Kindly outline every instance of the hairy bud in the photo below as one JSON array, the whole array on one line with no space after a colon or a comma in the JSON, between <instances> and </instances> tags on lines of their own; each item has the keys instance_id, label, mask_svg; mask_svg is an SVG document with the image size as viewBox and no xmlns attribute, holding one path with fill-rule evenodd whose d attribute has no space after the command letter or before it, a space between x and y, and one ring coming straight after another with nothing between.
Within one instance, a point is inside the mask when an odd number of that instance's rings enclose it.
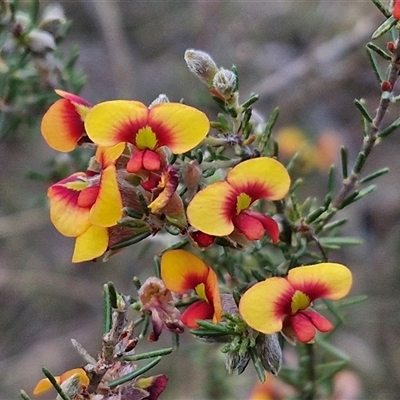
<instances>
[{"instance_id":1,"label":"hairy bud","mask_svg":"<svg viewBox=\"0 0 400 400\"><path fill-rule=\"evenodd\" d=\"M229 102L235 94L237 86L237 78L235 73L229 70L221 69L215 75L213 79L213 86L223 98Z\"/></svg>"},{"instance_id":2,"label":"hairy bud","mask_svg":"<svg viewBox=\"0 0 400 400\"><path fill-rule=\"evenodd\" d=\"M185 51L184 58L189 69L193 73L201 80L211 86L213 78L218 71L218 67L210 56L206 53L202 51L191 49Z\"/></svg>"}]
</instances>

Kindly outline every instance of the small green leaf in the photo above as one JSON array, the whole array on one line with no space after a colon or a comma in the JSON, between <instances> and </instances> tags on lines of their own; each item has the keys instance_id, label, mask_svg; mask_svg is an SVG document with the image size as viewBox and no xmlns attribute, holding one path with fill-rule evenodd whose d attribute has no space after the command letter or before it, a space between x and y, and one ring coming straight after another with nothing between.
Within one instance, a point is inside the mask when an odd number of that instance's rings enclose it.
<instances>
[{"instance_id":1,"label":"small green leaf","mask_svg":"<svg viewBox=\"0 0 400 400\"><path fill-rule=\"evenodd\" d=\"M361 179L360 179L359 183L362 184L368 182L381 176L389 172L389 168L382 168L372 173Z\"/></svg>"},{"instance_id":2,"label":"small green leaf","mask_svg":"<svg viewBox=\"0 0 400 400\"><path fill-rule=\"evenodd\" d=\"M349 356L344 353L329 342L327 341L325 336L321 335L317 335L315 339L315 343L319 346L327 353L331 356L332 356L341 361L347 362L351 361L350 360Z\"/></svg>"},{"instance_id":3,"label":"small green leaf","mask_svg":"<svg viewBox=\"0 0 400 400\"><path fill-rule=\"evenodd\" d=\"M276 123L279 116L279 108L275 108L271 114L269 118L261 135L261 136L258 148L260 152L262 156L265 149L272 132L272 130Z\"/></svg>"},{"instance_id":4,"label":"small green leaf","mask_svg":"<svg viewBox=\"0 0 400 400\"><path fill-rule=\"evenodd\" d=\"M392 56L388 53L382 49L371 42L370 41L367 45L368 48L373 51L384 59L388 61L390 61L392 60Z\"/></svg>"},{"instance_id":5,"label":"small green leaf","mask_svg":"<svg viewBox=\"0 0 400 400\"><path fill-rule=\"evenodd\" d=\"M162 357L161 356L154 359L154 360L150 362L146 365L122 377L117 379L110 382L109 382L108 386L110 389L114 389L116 387L132 380L138 377L151 369L161 361Z\"/></svg>"},{"instance_id":6,"label":"small green leaf","mask_svg":"<svg viewBox=\"0 0 400 400\"><path fill-rule=\"evenodd\" d=\"M317 365L315 369L317 381L317 383L320 383L332 377L333 376L348 365L348 361L333 361L335 362L331 362Z\"/></svg>"},{"instance_id":7,"label":"small green leaf","mask_svg":"<svg viewBox=\"0 0 400 400\"><path fill-rule=\"evenodd\" d=\"M384 79L382 75L376 59L376 55L375 54L370 48L366 47L367 55L371 64L373 71L377 79L379 84L381 84Z\"/></svg>"},{"instance_id":8,"label":"small green leaf","mask_svg":"<svg viewBox=\"0 0 400 400\"><path fill-rule=\"evenodd\" d=\"M31 400L31 399L28 395L24 390L20 390L20 394L23 400Z\"/></svg>"},{"instance_id":9,"label":"small green leaf","mask_svg":"<svg viewBox=\"0 0 400 400\"><path fill-rule=\"evenodd\" d=\"M331 230L341 226L347 222L349 220L346 218L341 219L327 224L322 228L322 232L327 232Z\"/></svg>"},{"instance_id":10,"label":"small green leaf","mask_svg":"<svg viewBox=\"0 0 400 400\"><path fill-rule=\"evenodd\" d=\"M382 4L380 0L372 0L372 1L381 13L387 18L389 18L391 15L390 11Z\"/></svg>"},{"instance_id":11,"label":"small green leaf","mask_svg":"<svg viewBox=\"0 0 400 400\"><path fill-rule=\"evenodd\" d=\"M247 101L246 101L240 106L244 109L243 110L249 109L248 108L257 101L259 100L259 95L252 93Z\"/></svg>"},{"instance_id":12,"label":"small green leaf","mask_svg":"<svg viewBox=\"0 0 400 400\"><path fill-rule=\"evenodd\" d=\"M377 135L380 138L384 138L386 137L397 129L400 125L400 118L398 118L391 124Z\"/></svg>"},{"instance_id":13,"label":"small green leaf","mask_svg":"<svg viewBox=\"0 0 400 400\"><path fill-rule=\"evenodd\" d=\"M170 348L166 348L148 352L140 354L130 355L132 356L124 356L124 360L127 361L139 361L145 359L168 355L168 354L172 353L173 349L172 347L168 347Z\"/></svg>"},{"instance_id":14,"label":"small green leaf","mask_svg":"<svg viewBox=\"0 0 400 400\"><path fill-rule=\"evenodd\" d=\"M55 378L45 366L44 368L43 366L42 371L44 374L49 380L61 398L63 400L71 400L63 391L59 384L57 382Z\"/></svg>"},{"instance_id":15,"label":"small green leaf","mask_svg":"<svg viewBox=\"0 0 400 400\"><path fill-rule=\"evenodd\" d=\"M366 160L366 156L364 152L360 151L357 157L354 168L354 173L356 174L360 173L360 172L362 169Z\"/></svg>"},{"instance_id":16,"label":"small green leaf","mask_svg":"<svg viewBox=\"0 0 400 400\"><path fill-rule=\"evenodd\" d=\"M112 310L110 302L110 298L109 289L107 284L106 283L103 287L103 332L104 334L110 331L112 322Z\"/></svg>"},{"instance_id":17,"label":"small green leaf","mask_svg":"<svg viewBox=\"0 0 400 400\"><path fill-rule=\"evenodd\" d=\"M374 32L371 37L372 39L373 40L374 40L380 37L390 30L397 22L397 20L392 16L391 16L383 22Z\"/></svg>"},{"instance_id":18,"label":"small green leaf","mask_svg":"<svg viewBox=\"0 0 400 400\"><path fill-rule=\"evenodd\" d=\"M360 245L364 242L360 239L355 237L323 237L319 238L319 240L322 246L331 245L336 246L355 245Z\"/></svg>"},{"instance_id":19,"label":"small green leaf","mask_svg":"<svg viewBox=\"0 0 400 400\"><path fill-rule=\"evenodd\" d=\"M321 206L321 207L318 208L312 211L306 218L306 223L309 224L316 220L326 209L326 208Z\"/></svg>"},{"instance_id":20,"label":"small green leaf","mask_svg":"<svg viewBox=\"0 0 400 400\"><path fill-rule=\"evenodd\" d=\"M121 249L140 242L150 236L153 233L150 231L146 231L141 233L140 233L133 237L127 240L118 243L110 247L111 250L116 250Z\"/></svg>"},{"instance_id":21,"label":"small green leaf","mask_svg":"<svg viewBox=\"0 0 400 400\"><path fill-rule=\"evenodd\" d=\"M360 100L356 99L355 98L354 103L363 116L368 122L372 123L373 119L371 115L368 112L365 106L365 103L363 99Z\"/></svg>"}]
</instances>

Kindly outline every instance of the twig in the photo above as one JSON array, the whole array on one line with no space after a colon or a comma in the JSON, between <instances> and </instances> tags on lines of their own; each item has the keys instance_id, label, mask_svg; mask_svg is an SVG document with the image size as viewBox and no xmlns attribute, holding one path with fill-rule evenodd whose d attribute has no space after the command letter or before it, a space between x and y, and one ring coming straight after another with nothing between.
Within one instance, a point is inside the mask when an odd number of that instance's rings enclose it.
<instances>
[{"instance_id":1,"label":"twig","mask_svg":"<svg viewBox=\"0 0 400 400\"><path fill-rule=\"evenodd\" d=\"M359 155L363 154L364 162L371 152L377 141L381 126L391 100L390 96L387 95L387 92L383 92L380 101L378 108L371 124L369 134L365 138L362 146ZM357 160L348 178L343 183L342 187L332 202L332 206L335 208L339 207L344 200L354 189L358 181L360 169L357 165ZM389 86L393 89L399 75L400 69L400 44L398 38L394 44L393 58L389 68L388 80Z\"/></svg>"}]
</instances>

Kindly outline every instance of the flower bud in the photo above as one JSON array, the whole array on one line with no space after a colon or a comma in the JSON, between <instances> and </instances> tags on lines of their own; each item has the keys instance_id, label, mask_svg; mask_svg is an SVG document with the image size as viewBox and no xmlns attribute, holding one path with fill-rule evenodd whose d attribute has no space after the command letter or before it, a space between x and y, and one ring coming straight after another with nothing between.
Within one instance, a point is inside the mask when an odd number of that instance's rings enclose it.
<instances>
[{"instance_id":1,"label":"flower bud","mask_svg":"<svg viewBox=\"0 0 400 400\"><path fill-rule=\"evenodd\" d=\"M27 36L27 44L29 48L32 52L40 54L44 54L50 51L54 51L56 49L56 45L54 37L50 33L46 31L37 29L32 29Z\"/></svg>"},{"instance_id":2,"label":"flower bud","mask_svg":"<svg viewBox=\"0 0 400 400\"><path fill-rule=\"evenodd\" d=\"M197 190L198 187L202 178L202 171L197 161L194 160L186 164L185 163L182 169L182 174L183 180L189 191L192 190Z\"/></svg>"},{"instance_id":3,"label":"flower bud","mask_svg":"<svg viewBox=\"0 0 400 400\"><path fill-rule=\"evenodd\" d=\"M221 69L215 75L213 79L213 86L223 98L229 102L232 98L236 91L237 87L237 78L235 73L229 70Z\"/></svg>"},{"instance_id":4,"label":"flower bud","mask_svg":"<svg viewBox=\"0 0 400 400\"><path fill-rule=\"evenodd\" d=\"M210 56L206 53L202 51L190 49L185 52L184 58L189 69L193 73L201 80L211 86L214 76L218 71L218 67Z\"/></svg>"},{"instance_id":5,"label":"flower bud","mask_svg":"<svg viewBox=\"0 0 400 400\"><path fill-rule=\"evenodd\" d=\"M159 104L164 103L168 103L169 101L168 97L164 94L160 94L148 107L150 109L156 105Z\"/></svg>"},{"instance_id":6,"label":"flower bud","mask_svg":"<svg viewBox=\"0 0 400 400\"><path fill-rule=\"evenodd\" d=\"M43 11L42 17L39 26L40 29L48 32L55 36L59 33L60 29L67 21L65 15L64 10L60 4L48 4Z\"/></svg>"},{"instance_id":7,"label":"flower bud","mask_svg":"<svg viewBox=\"0 0 400 400\"><path fill-rule=\"evenodd\" d=\"M239 374L243 373L248 364L250 360L250 352L246 351L242 353L239 351L231 351L225 354L225 362L226 370L227 368L229 374L231 374L236 371Z\"/></svg>"},{"instance_id":8,"label":"flower bud","mask_svg":"<svg viewBox=\"0 0 400 400\"><path fill-rule=\"evenodd\" d=\"M278 335L276 334L267 335L259 333L256 340L256 350L259 357L265 370L273 374L273 375L277 375L280 369L282 361L282 352L281 348L279 344Z\"/></svg>"}]
</instances>

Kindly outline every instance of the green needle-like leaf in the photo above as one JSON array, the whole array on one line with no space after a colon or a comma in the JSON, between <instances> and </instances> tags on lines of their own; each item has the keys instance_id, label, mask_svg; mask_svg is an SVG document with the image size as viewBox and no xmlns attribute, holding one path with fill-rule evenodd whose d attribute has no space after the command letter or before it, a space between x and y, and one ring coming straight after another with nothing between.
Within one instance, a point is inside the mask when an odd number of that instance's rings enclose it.
<instances>
[{"instance_id":1,"label":"green needle-like leaf","mask_svg":"<svg viewBox=\"0 0 400 400\"><path fill-rule=\"evenodd\" d=\"M162 357L161 356L156 358L143 367L124 376L115 380L111 381L108 385L110 389L112 389L127 382L131 381L136 378L143 374L151 369L161 361Z\"/></svg>"},{"instance_id":2,"label":"green needle-like leaf","mask_svg":"<svg viewBox=\"0 0 400 400\"><path fill-rule=\"evenodd\" d=\"M392 28L397 22L397 20L392 16L391 16L383 22L374 32L371 37L372 39L373 40L374 40L382 36Z\"/></svg>"}]
</instances>

